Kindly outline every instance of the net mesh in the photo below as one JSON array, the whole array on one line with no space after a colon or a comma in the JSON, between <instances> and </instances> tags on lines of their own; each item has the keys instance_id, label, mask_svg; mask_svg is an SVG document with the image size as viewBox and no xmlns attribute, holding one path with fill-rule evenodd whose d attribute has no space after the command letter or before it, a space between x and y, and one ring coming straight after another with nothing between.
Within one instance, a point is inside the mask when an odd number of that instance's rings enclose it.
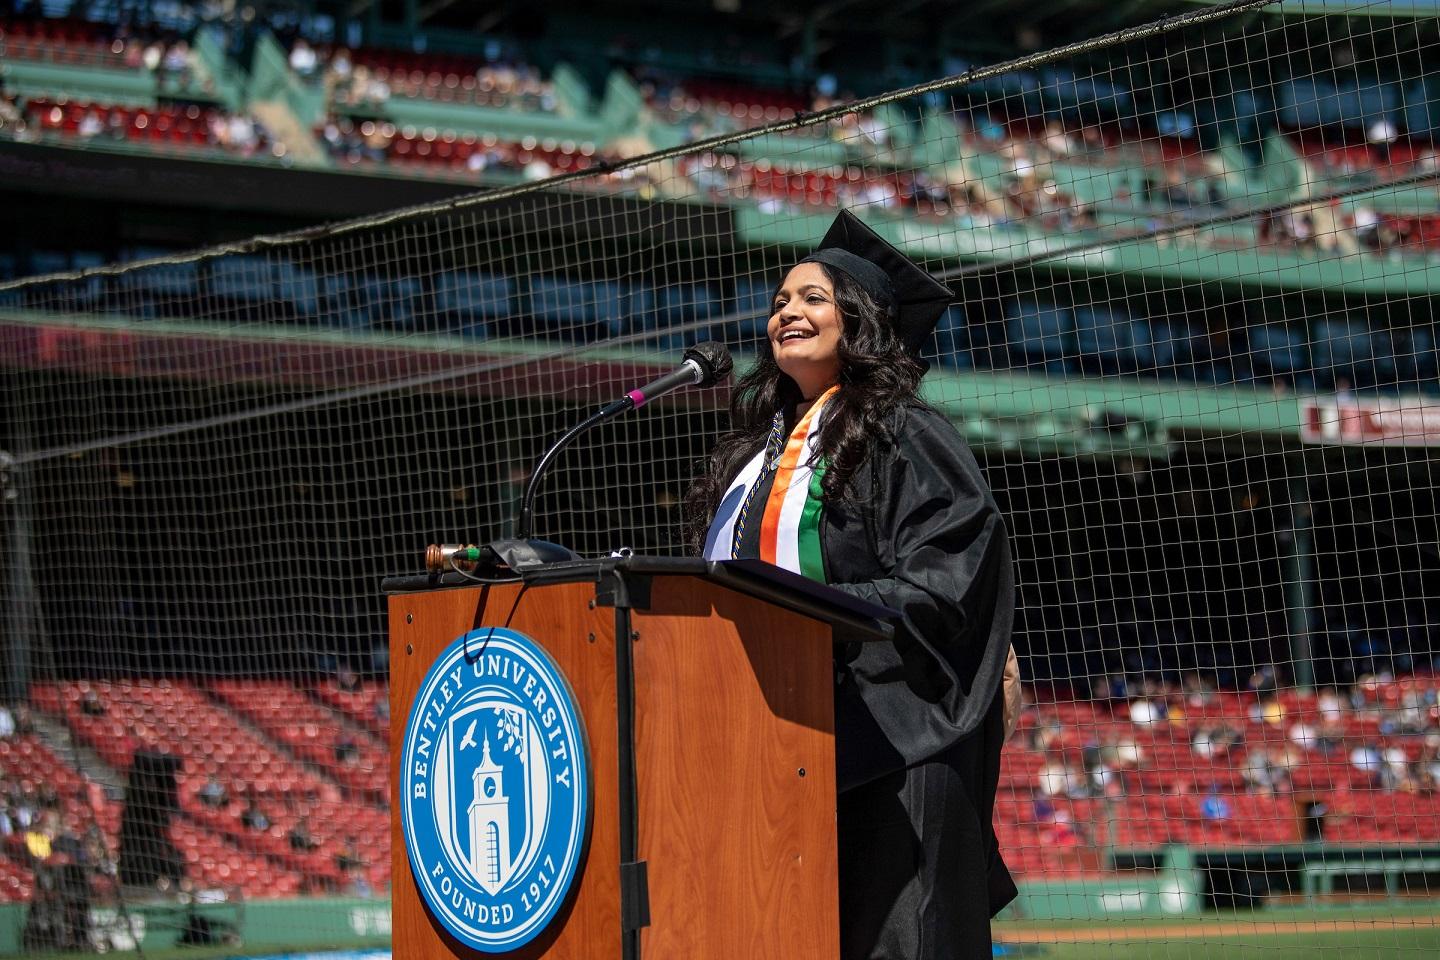
<instances>
[{"instance_id":1,"label":"net mesh","mask_svg":"<svg viewBox=\"0 0 1440 960\"><path fill-rule=\"evenodd\" d=\"M1354 5L1351 18L1243 2L1037 55L752 131L730 103L705 102L692 117L743 128L662 154L365 221L0 287L4 414L9 733L0 744L8 835L0 852L0 897L31 902L36 943L68 936L60 903L79 886L94 903L91 940L123 945L167 922L154 903L204 902L217 932L242 925L236 905L269 897L385 898L389 859L384 575L418 570L426 543L483 541L507 532L531 464L549 441L591 409L674 364L678 347L710 337L753 351L775 281L846 206L955 288L958 298L937 329L924 390L974 447L1010 526L1018 588L1016 637L1027 703L1006 751L995 826L1024 896L996 938L1074 956L1298 949L1373 956L1431 955L1440 846L1440 710L1435 665L1440 576L1433 448L1440 439L1440 385L1434 324L1440 95L1434 19L1392 18L1389 4ZM680 503L724 421L723 394L680 394L581 438L547 479L535 532L593 557L623 546L658 555L684 552ZM385 935L382 908L323 934L337 941ZM1220 924L1214 909L1263 908Z\"/></svg>"}]
</instances>

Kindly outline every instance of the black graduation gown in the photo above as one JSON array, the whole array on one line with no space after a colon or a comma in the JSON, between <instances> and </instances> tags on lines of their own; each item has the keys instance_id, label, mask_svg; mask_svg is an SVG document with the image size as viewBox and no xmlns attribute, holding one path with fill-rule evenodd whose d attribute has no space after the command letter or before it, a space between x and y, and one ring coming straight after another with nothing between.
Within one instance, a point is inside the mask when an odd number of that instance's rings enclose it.
<instances>
[{"instance_id":1,"label":"black graduation gown","mask_svg":"<svg viewBox=\"0 0 1440 960\"><path fill-rule=\"evenodd\" d=\"M842 960L953 960L991 956L989 918L1015 896L1015 888L998 850L991 824L1003 735L1001 681L1014 619L1013 575L1006 527L973 455L950 421L933 409L913 405L894 415L894 442L879 442L856 475L852 506L825 507L821 535L827 581L838 589L901 612L894 643L851 644L836 650L836 720ZM741 555L756 556L758 532L741 544Z\"/></svg>"}]
</instances>

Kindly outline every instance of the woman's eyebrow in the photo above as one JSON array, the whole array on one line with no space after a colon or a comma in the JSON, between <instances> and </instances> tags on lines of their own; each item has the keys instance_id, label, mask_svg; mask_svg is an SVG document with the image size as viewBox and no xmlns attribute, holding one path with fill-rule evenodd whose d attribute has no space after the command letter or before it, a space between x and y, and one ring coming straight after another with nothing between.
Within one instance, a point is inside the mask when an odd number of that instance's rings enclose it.
<instances>
[{"instance_id":1,"label":"woman's eyebrow","mask_svg":"<svg viewBox=\"0 0 1440 960\"><path fill-rule=\"evenodd\" d=\"M830 292L828 288L816 283L809 283L801 286L797 292L803 293L808 290L817 290L828 295ZM777 291L775 296L778 297L786 294L790 291L783 289Z\"/></svg>"}]
</instances>

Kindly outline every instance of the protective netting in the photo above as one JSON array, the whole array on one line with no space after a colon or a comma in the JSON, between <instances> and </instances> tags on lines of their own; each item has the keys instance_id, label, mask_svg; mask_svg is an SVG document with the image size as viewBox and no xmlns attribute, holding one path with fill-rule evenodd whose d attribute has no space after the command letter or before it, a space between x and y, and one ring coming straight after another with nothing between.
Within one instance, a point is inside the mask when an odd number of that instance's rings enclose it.
<instances>
[{"instance_id":1,"label":"protective netting","mask_svg":"<svg viewBox=\"0 0 1440 960\"><path fill-rule=\"evenodd\" d=\"M990 68L765 128L735 99L670 97L647 108L645 122L737 128L691 147L362 222L0 287L4 407L9 732L0 743L7 833L0 848L0 892L63 932L63 904L89 896L95 937L125 938L126 916L180 924L153 904L201 901L216 934L264 898L385 897L389 874L383 575L417 571L427 542L482 542L506 532L530 467L547 442L593 407L676 363L680 346L711 337L753 351L776 279L846 206L954 286L958 299L936 333L925 393L970 439L1010 523L1019 593L1016 637L1027 703L1007 752L995 823L1023 897L996 937L1068 957L1320 950L1332 956L1431 956L1440 861L1440 681L1435 674L1440 575L1433 447L1440 442L1440 384L1433 312L1440 252L1438 24L1379 4L1267 10L1253 2L1191 12L1171 22ZM536 533L593 556L624 546L665 555L683 551L680 501L723 421L723 393L679 395L586 436L560 460L540 500ZM384 934L384 924L364 912L334 939Z\"/></svg>"}]
</instances>

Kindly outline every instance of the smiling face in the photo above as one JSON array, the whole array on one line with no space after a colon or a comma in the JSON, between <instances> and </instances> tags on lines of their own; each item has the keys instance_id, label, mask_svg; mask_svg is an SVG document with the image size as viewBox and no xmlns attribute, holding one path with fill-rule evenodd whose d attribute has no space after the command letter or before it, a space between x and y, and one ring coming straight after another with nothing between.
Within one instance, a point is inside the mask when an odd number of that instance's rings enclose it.
<instances>
[{"instance_id":1,"label":"smiling face","mask_svg":"<svg viewBox=\"0 0 1440 960\"><path fill-rule=\"evenodd\" d=\"M843 329L843 319L836 303L833 285L823 268L818 263L801 263L789 272L775 295L767 331L773 355L780 369L794 380L806 399L813 399L839 380L841 362L838 349Z\"/></svg>"}]
</instances>

